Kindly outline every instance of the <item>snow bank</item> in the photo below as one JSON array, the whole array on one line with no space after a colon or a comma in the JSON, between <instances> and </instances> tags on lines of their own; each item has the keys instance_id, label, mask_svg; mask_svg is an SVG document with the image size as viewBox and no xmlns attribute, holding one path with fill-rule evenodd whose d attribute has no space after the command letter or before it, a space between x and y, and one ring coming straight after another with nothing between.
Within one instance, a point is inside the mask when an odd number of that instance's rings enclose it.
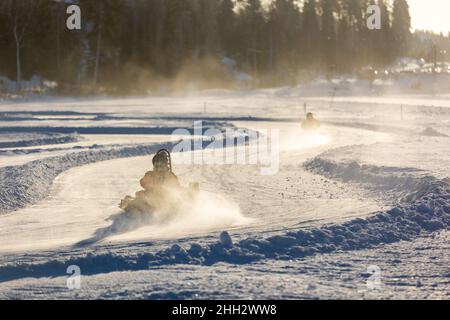
<instances>
[{"instance_id":1,"label":"snow bank","mask_svg":"<svg viewBox=\"0 0 450 320\"><path fill-rule=\"evenodd\" d=\"M436 181L435 177L427 175L424 171L413 168L406 168L366 165L361 165L355 161L343 162L339 163L320 156L304 163L304 166L307 170L317 174L322 175L330 179L346 182L350 182L359 183L370 189L377 189L381 191L385 194L393 193L397 197L400 195L410 195L416 193L420 190Z\"/></svg>"},{"instance_id":2,"label":"snow bank","mask_svg":"<svg viewBox=\"0 0 450 320\"><path fill-rule=\"evenodd\" d=\"M428 127L422 131L421 134L421 135L425 136L436 137L448 137L447 135L440 132L430 127Z\"/></svg>"}]
</instances>

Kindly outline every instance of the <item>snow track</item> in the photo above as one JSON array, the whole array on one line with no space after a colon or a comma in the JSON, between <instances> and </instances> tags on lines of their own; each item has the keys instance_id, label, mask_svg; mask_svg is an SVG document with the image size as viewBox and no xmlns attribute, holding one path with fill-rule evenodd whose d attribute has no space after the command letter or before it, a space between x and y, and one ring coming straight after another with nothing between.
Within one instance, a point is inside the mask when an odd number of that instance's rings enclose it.
<instances>
[{"instance_id":1,"label":"snow track","mask_svg":"<svg viewBox=\"0 0 450 320\"><path fill-rule=\"evenodd\" d=\"M247 226L245 232L238 229L232 232L235 243L225 241L227 233L217 242L199 243L188 240L167 248L145 253L110 253L106 252L75 255L71 258L42 263L8 264L0 267L0 281L7 281L26 276L41 277L61 275L66 265L77 264L84 270L84 274L93 274L117 271L145 270L149 267L177 264L211 265L220 262L239 264L248 263L265 259L287 260L331 252L372 248L384 244L405 240L411 240L438 230L447 229L450 225L450 188L449 181L445 179L439 180L416 169L360 165L356 162L348 163L333 162L320 155L303 164L307 170L333 180L354 184L361 184L364 188L386 192L401 199L394 207L388 210L376 212L367 217L348 219L341 223L327 223L323 221L318 225L304 225L300 227L293 225L285 231L277 232L268 215L271 230L266 228L267 233L261 233L261 225L252 236L252 226ZM87 184L83 177L90 175L85 169L96 171L95 179L102 177L93 165L84 167L76 176L70 175L72 182L78 181ZM91 215L94 219L89 223L89 214L84 216L85 226L92 226L83 230L94 229L102 214L105 219L108 212L103 210ZM122 188L118 185L116 198L124 191L124 186L130 184L136 177L125 178L119 174L117 181L124 181ZM115 195L108 192L108 197L99 194L92 200L105 199L103 205L96 204L94 208L106 207ZM121 161L128 166L130 161L123 159L106 162L112 171L118 168L117 161ZM80 204L80 213L85 212L92 203L85 195L80 194L79 200L86 201L87 207L83 209L83 203ZM101 179L98 186L93 180L90 185L101 192ZM282 218L285 227L289 225L289 216ZM229 176L230 182L220 181L220 185L228 186L233 178ZM71 225L63 215L61 222L65 225ZM145 162L137 157L135 164ZM141 169L131 173L138 175ZM67 243L73 242L73 237L68 239ZM50 212L48 222L54 213ZM55 217L55 226L59 223ZM38 240L32 236L33 241ZM205 176L210 178L210 173Z\"/></svg>"},{"instance_id":2,"label":"snow track","mask_svg":"<svg viewBox=\"0 0 450 320\"><path fill-rule=\"evenodd\" d=\"M317 254L334 252L340 250L356 250L370 248L403 240L411 240L437 230L450 228L450 185L448 180L438 180L431 177L418 178L417 183L407 183L410 193L406 199L390 210L378 212L366 218L357 218L344 223L327 225L320 227L295 230L268 237L249 237L233 243L226 240L228 236L225 232L217 242L207 245L193 243L185 247L176 244L169 248L152 253L135 254L131 255L106 253L100 254L90 254L66 260L57 260L38 264L14 265L7 265L0 267L0 281L7 281L25 276L42 277L60 275L67 265L78 265L84 270L84 274L92 274L116 271L145 270L149 267L176 264L191 264L210 265L220 262L240 264L266 259L288 260ZM313 170L319 170L326 175L328 171L336 177L336 173L340 171L342 177L356 177L355 173L361 170L369 172L376 184L385 179L385 173L393 171L380 168L362 168L351 165L326 163L318 158L305 165ZM416 181L415 177L407 177L406 180Z\"/></svg>"},{"instance_id":3,"label":"snow track","mask_svg":"<svg viewBox=\"0 0 450 320\"><path fill-rule=\"evenodd\" d=\"M406 270L400 263L388 261L389 248L395 247L412 259L422 243L433 242L440 250L427 250L415 267L421 269L428 256L439 260L436 269L439 284L448 285L445 259L437 257L449 250L445 244L450 226L450 182L448 178L448 108L423 107L417 102L405 108L405 121L399 122L398 101L391 105L338 101L331 106L327 98L308 100L308 109L318 114L325 124L319 134L305 134L300 130L297 117L303 110L297 95L289 96L261 92L257 94L233 95L229 93L208 98L143 99L143 103L122 101L91 102L63 105L61 113L52 114L47 104L19 105L17 110L35 110L23 121L22 114L9 114L4 125L20 135L23 141L42 136L53 127L63 135L83 127L85 133L126 134L112 144L108 137L104 143L84 141L46 146L35 148L24 144L1 150L5 156L0 168L0 275L1 297L30 296L48 292L56 296L116 297L122 292L119 283L133 279L131 286L143 286L141 294L148 298L195 297L195 290L183 293L186 288L196 272L210 274L210 281L194 282L203 286L205 296L242 297L257 289L258 284L236 291L230 280L261 275L274 289L281 273L289 279L287 298L298 288L297 278L305 273L315 274L318 288L327 278L332 285L342 280L341 290L348 290L345 274L351 268L353 284L371 261L386 268L397 266L394 273ZM148 225L143 221L128 221L116 204L125 194L132 194L140 188L138 181L151 166L151 157L157 149L173 145L160 137L144 145L127 140L130 133L166 134L175 127L185 127L201 116L207 106L212 126L223 129L227 122L238 128L280 130L280 168L275 176L262 176L258 165L186 165L175 163L174 169L184 186L193 181L199 182L204 196L203 202L211 205L204 210L190 209L185 216L157 225ZM66 269L70 265L79 265L83 275L83 291L76 293L65 292ZM172 283L171 289L151 287L145 281L162 277L160 281L150 283ZM329 287L316 296L336 297ZM11 166L23 151L23 156L16 166ZM219 283L228 283L226 288L215 287ZM124 227L116 233L115 223ZM8 113L12 106L1 106ZM316 297L310 290L309 294L299 296ZM85 113L86 107L95 114ZM408 282L402 278L395 283Z\"/></svg>"},{"instance_id":4,"label":"snow track","mask_svg":"<svg viewBox=\"0 0 450 320\"><path fill-rule=\"evenodd\" d=\"M235 230L243 237L249 233L269 232L275 233L279 230L318 225L328 222L348 220L356 216L366 216L380 207L374 199L367 198L357 189L338 182L332 183L304 170L301 165L306 159L328 148L327 140L320 136L304 136L296 130L293 137L298 141L298 145L291 145L290 127L281 146L290 146L282 152L280 171L276 176L260 176L258 167L246 165L212 166L205 165L195 166L176 166L176 172L185 186L192 181L200 181L201 189L212 195L205 198L204 205L188 209L194 213L184 219L178 218L175 223L154 226L136 225L136 221L126 221L131 228L125 233L108 233L107 241L117 242L174 239L207 235L224 229ZM4 197L0 197L5 212L24 208L0 218L1 244L0 251L7 252L47 249L71 245L89 238L114 223L118 223L117 216L120 212L116 204L127 194L132 194L139 189L138 181L149 168L152 154L162 147L171 147L170 143L145 146L134 146L74 153L63 156L34 161L23 166L0 168L0 172L5 178L1 180ZM361 130L350 129L342 131L340 139L346 140L348 135L365 134ZM214 218L207 224L204 220L209 215ZM217 196L226 198L226 202Z\"/></svg>"}]
</instances>

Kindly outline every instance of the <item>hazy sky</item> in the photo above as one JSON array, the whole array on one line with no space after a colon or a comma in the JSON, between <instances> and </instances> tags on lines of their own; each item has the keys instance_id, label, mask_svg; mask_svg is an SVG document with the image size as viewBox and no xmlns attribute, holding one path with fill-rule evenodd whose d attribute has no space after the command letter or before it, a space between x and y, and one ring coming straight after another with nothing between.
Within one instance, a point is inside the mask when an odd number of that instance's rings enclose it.
<instances>
[{"instance_id":1,"label":"hazy sky","mask_svg":"<svg viewBox=\"0 0 450 320\"><path fill-rule=\"evenodd\" d=\"M450 32L450 0L407 0L409 4L412 21L412 29L421 29L430 30L436 32L442 32L446 34ZM261 0L265 3L269 3L274 0Z\"/></svg>"},{"instance_id":2,"label":"hazy sky","mask_svg":"<svg viewBox=\"0 0 450 320\"><path fill-rule=\"evenodd\" d=\"M410 12L412 20L412 25L413 29L422 29L431 30L435 32L442 32L446 35L450 30L450 0L408 0L410 7Z\"/></svg>"}]
</instances>

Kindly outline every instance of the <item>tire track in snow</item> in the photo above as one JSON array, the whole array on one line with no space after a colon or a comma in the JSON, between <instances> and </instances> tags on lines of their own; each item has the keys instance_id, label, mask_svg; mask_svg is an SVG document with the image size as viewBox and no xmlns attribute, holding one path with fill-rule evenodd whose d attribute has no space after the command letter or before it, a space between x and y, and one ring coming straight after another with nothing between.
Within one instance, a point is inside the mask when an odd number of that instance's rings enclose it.
<instances>
[{"instance_id":1,"label":"tire track in snow","mask_svg":"<svg viewBox=\"0 0 450 320\"><path fill-rule=\"evenodd\" d=\"M320 227L298 228L268 236L264 234L250 236L234 242L227 233L223 233L217 242L202 245L198 243L176 244L169 248L150 253L122 253L118 254L108 253L80 255L73 257L35 264L10 264L0 267L0 281L7 281L28 276L39 277L64 275L66 266L72 264L79 265L84 271L84 275L117 271L142 270L163 265L180 264L191 264L210 265L220 262L239 264L265 259L293 259L342 250L358 250L403 240L408 241L437 230L450 228L450 187L448 179L439 180L431 176L419 176L413 168L403 168L381 167L351 163L336 163L318 156L303 164L307 170L331 179L354 183L364 183L369 187L385 191L389 190L401 196L401 200L393 208L376 212L365 218L358 218L342 223L329 224Z\"/></svg>"}]
</instances>

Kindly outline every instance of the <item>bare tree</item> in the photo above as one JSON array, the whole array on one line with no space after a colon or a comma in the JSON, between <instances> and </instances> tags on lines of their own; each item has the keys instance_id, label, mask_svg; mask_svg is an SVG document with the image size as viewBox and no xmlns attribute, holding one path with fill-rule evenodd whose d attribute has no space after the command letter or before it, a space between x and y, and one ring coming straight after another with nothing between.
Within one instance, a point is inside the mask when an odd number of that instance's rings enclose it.
<instances>
[{"instance_id":1,"label":"bare tree","mask_svg":"<svg viewBox=\"0 0 450 320\"><path fill-rule=\"evenodd\" d=\"M98 1L97 14L97 30L96 51L95 63L94 72L94 76L93 83L95 88L97 87L99 70L101 52L102 44L102 38L103 18L104 10L102 1Z\"/></svg>"},{"instance_id":2,"label":"bare tree","mask_svg":"<svg viewBox=\"0 0 450 320\"><path fill-rule=\"evenodd\" d=\"M25 38L30 30L34 12L36 10L39 1L33 0L6 0L3 4L6 14L8 19L15 46L16 74L16 91L21 91L22 69L22 63L21 56Z\"/></svg>"}]
</instances>

